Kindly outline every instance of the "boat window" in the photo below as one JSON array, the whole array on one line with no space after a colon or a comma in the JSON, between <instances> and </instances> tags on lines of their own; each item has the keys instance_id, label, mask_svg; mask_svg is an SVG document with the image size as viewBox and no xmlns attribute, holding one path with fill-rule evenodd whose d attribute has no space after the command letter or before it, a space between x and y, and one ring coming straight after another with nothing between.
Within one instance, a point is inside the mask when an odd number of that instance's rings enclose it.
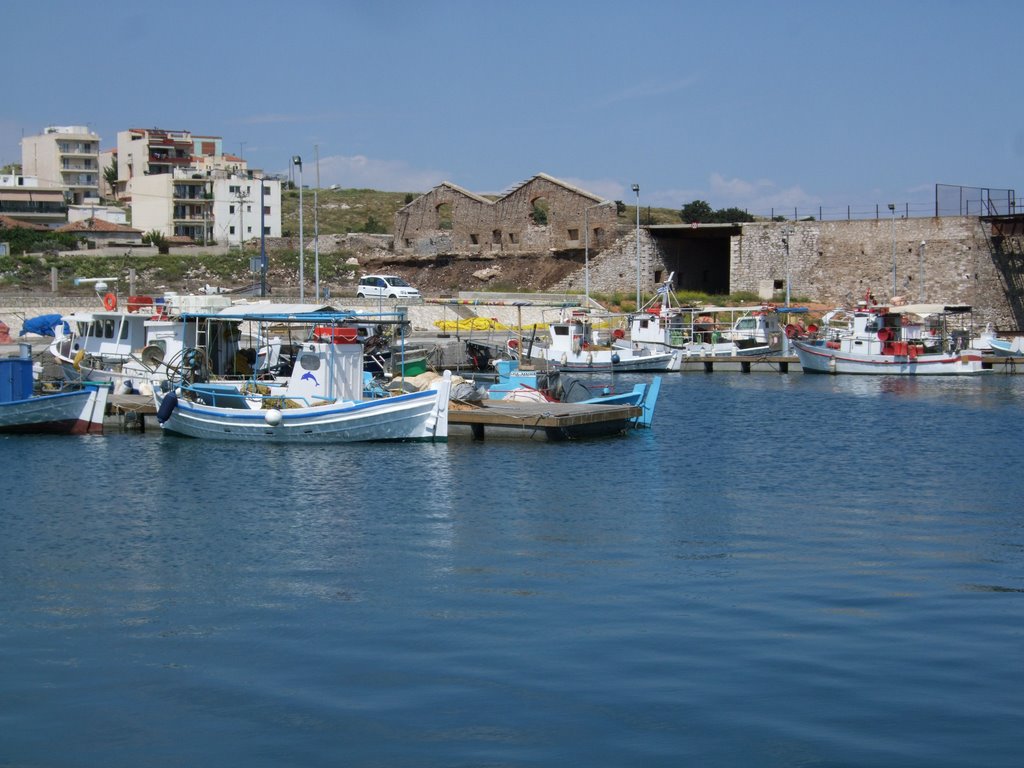
<instances>
[{"instance_id":1,"label":"boat window","mask_svg":"<svg viewBox=\"0 0 1024 768\"><path fill-rule=\"evenodd\" d=\"M552 327L552 330L555 335L564 336L569 335L569 329L567 325L557 325Z\"/></svg>"},{"instance_id":2,"label":"boat window","mask_svg":"<svg viewBox=\"0 0 1024 768\"><path fill-rule=\"evenodd\" d=\"M301 354L298 360L298 363L301 369L308 371L314 371L319 369L320 365L320 359L318 355L314 353Z\"/></svg>"},{"instance_id":3,"label":"boat window","mask_svg":"<svg viewBox=\"0 0 1024 768\"><path fill-rule=\"evenodd\" d=\"M122 322L120 326L120 340L127 340L129 333L129 322Z\"/></svg>"},{"instance_id":4,"label":"boat window","mask_svg":"<svg viewBox=\"0 0 1024 768\"><path fill-rule=\"evenodd\" d=\"M103 321L103 337L108 339L112 339L115 337L114 326L114 319L107 319Z\"/></svg>"},{"instance_id":5,"label":"boat window","mask_svg":"<svg viewBox=\"0 0 1024 768\"><path fill-rule=\"evenodd\" d=\"M755 318L749 317L751 318L742 318L737 322L736 327L737 330L748 330L755 329L757 324Z\"/></svg>"}]
</instances>

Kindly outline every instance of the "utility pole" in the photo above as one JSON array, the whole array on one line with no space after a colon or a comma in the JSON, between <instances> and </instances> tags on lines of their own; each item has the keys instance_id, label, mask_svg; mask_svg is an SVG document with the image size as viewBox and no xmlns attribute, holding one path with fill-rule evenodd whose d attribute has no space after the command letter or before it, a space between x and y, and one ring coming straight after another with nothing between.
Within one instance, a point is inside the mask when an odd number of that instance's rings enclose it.
<instances>
[{"instance_id":1,"label":"utility pole","mask_svg":"<svg viewBox=\"0 0 1024 768\"><path fill-rule=\"evenodd\" d=\"M321 300L320 286L319 279L319 242L318 219L318 191L320 187L319 166L318 145L315 145L316 183L314 190L314 277L316 300L318 304Z\"/></svg>"},{"instance_id":2,"label":"utility pole","mask_svg":"<svg viewBox=\"0 0 1024 768\"><path fill-rule=\"evenodd\" d=\"M239 209L239 225L240 251L244 257L244 204L248 202L248 193L243 190L241 184L240 184L235 194L238 201Z\"/></svg>"}]
</instances>

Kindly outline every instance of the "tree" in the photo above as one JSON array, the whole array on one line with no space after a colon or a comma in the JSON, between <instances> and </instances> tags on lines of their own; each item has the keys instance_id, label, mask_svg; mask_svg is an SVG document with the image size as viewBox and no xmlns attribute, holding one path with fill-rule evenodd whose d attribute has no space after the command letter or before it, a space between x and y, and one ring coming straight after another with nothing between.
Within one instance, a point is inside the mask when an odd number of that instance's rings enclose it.
<instances>
[{"instance_id":1,"label":"tree","mask_svg":"<svg viewBox=\"0 0 1024 768\"><path fill-rule=\"evenodd\" d=\"M117 200L117 189L118 173L116 161L112 160L110 165L104 169L104 178L110 189L113 197Z\"/></svg>"},{"instance_id":2,"label":"tree","mask_svg":"<svg viewBox=\"0 0 1024 768\"><path fill-rule=\"evenodd\" d=\"M711 206L706 202L702 200L695 200L690 203L684 205L680 212L680 219L686 223L711 222L713 213Z\"/></svg>"},{"instance_id":3,"label":"tree","mask_svg":"<svg viewBox=\"0 0 1024 768\"><path fill-rule=\"evenodd\" d=\"M696 200L683 206L680 215L682 221L688 223L729 223L754 221L754 217L744 210L735 207L713 210L707 202L700 200Z\"/></svg>"}]
</instances>

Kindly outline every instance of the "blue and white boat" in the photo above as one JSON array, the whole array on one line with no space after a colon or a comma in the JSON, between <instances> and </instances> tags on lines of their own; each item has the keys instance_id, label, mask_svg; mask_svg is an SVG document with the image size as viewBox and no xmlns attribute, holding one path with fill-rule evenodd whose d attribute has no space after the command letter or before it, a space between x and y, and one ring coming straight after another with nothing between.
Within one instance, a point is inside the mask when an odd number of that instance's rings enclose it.
<instances>
[{"instance_id":1,"label":"blue and white boat","mask_svg":"<svg viewBox=\"0 0 1024 768\"><path fill-rule=\"evenodd\" d=\"M107 386L87 385L45 394L35 394L31 359L27 357L0 359L0 433L102 434L108 393Z\"/></svg>"},{"instance_id":2,"label":"blue and white boat","mask_svg":"<svg viewBox=\"0 0 1024 768\"><path fill-rule=\"evenodd\" d=\"M224 311L213 316L192 318L198 322L255 322L277 327L287 325L307 328L306 338L299 346L286 376L240 380L209 380L206 353L199 347L184 357L174 380L153 392L160 425L165 432L198 438L256 442L331 443L370 441L446 441L448 436L448 409L451 378L447 373L425 390L371 397L364 393L363 350L354 326L355 313L270 315Z\"/></svg>"}]
</instances>

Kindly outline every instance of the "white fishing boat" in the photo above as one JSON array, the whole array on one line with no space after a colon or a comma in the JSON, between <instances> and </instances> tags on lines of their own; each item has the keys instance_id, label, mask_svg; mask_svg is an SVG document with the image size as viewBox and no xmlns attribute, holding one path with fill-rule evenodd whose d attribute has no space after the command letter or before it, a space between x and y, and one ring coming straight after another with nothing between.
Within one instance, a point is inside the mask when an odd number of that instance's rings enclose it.
<instances>
[{"instance_id":1,"label":"white fishing boat","mask_svg":"<svg viewBox=\"0 0 1024 768\"><path fill-rule=\"evenodd\" d=\"M82 434L101 434L109 389L101 385L72 386L51 392L36 393L33 379L32 360L27 357L0 359L0 433L7 434L19 433Z\"/></svg>"},{"instance_id":2,"label":"white fishing boat","mask_svg":"<svg viewBox=\"0 0 1024 768\"><path fill-rule=\"evenodd\" d=\"M196 346L195 327L181 323L181 314L189 312L211 312L231 305L230 297L214 295L182 295L168 293L161 297L131 296L120 306L115 294L108 293L103 296L103 309L75 312L64 316L53 326L54 336L49 351L69 381L86 381L109 382L117 392L138 391L147 395L151 393L150 382L169 376L168 364L185 349Z\"/></svg>"},{"instance_id":3,"label":"white fishing boat","mask_svg":"<svg viewBox=\"0 0 1024 768\"><path fill-rule=\"evenodd\" d=\"M791 343L806 373L898 375L975 375L991 370L992 362L986 362L981 351L968 345L972 337L969 320L971 307L963 305L922 304L887 307L861 300L855 310L836 309L825 315L817 338L793 339Z\"/></svg>"},{"instance_id":4,"label":"white fishing boat","mask_svg":"<svg viewBox=\"0 0 1024 768\"><path fill-rule=\"evenodd\" d=\"M689 364L700 365L699 359L740 357L748 360L752 357L784 354L786 335L779 308L772 304L746 306L680 305L671 289L673 274L660 286L654 298L631 316L629 334L619 335L613 343L618 348L631 350L642 349L655 353L671 353L674 357L670 370L685 370ZM784 308L790 312L806 312L802 309ZM793 335L798 329L793 325Z\"/></svg>"},{"instance_id":5,"label":"white fishing boat","mask_svg":"<svg viewBox=\"0 0 1024 768\"><path fill-rule=\"evenodd\" d=\"M356 313L318 313L275 315L250 310L241 313L224 311L211 317L195 316L189 319L198 323L233 321L305 328L308 339L303 341L289 365L287 376L245 380L209 380L208 354L201 348L187 351L171 382L153 392L160 425L167 432L198 438L258 442L328 443L367 441L446 441L448 434L448 409L451 380L449 372L424 390L368 398L364 393L363 349L355 328L346 325L357 321Z\"/></svg>"},{"instance_id":6,"label":"white fishing boat","mask_svg":"<svg viewBox=\"0 0 1024 768\"><path fill-rule=\"evenodd\" d=\"M610 318L597 316L582 310L570 310L562 313L558 320L548 323L548 344L529 344L524 351L530 359L541 360L563 372L580 373L661 372L672 370L675 356L672 352L656 352L643 346L629 347L613 344L615 333L610 327Z\"/></svg>"}]
</instances>

